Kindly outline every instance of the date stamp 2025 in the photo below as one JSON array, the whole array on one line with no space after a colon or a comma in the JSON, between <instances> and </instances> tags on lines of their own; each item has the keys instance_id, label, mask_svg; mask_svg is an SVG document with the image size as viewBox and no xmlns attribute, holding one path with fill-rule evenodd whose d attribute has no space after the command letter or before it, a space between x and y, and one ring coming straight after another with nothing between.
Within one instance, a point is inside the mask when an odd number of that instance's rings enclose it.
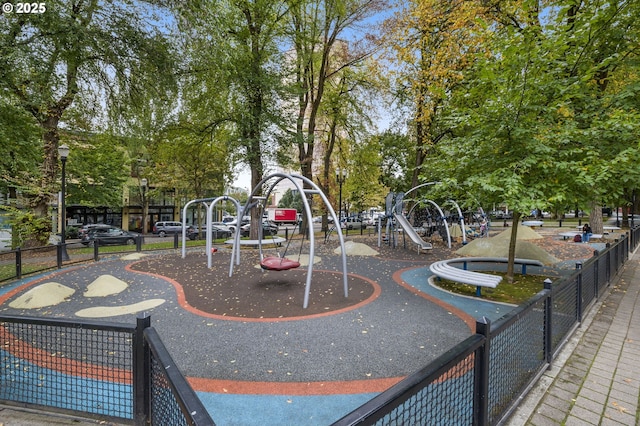
<instances>
[{"instance_id":1,"label":"date stamp 2025","mask_svg":"<svg viewBox=\"0 0 640 426\"><path fill-rule=\"evenodd\" d=\"M14 3L7 2L2 3L1 8L3 14L9 14L13 13L20 14L41 14L47 12L46 3L42 2L22 2Z\"/></svg>"}]
</instances>

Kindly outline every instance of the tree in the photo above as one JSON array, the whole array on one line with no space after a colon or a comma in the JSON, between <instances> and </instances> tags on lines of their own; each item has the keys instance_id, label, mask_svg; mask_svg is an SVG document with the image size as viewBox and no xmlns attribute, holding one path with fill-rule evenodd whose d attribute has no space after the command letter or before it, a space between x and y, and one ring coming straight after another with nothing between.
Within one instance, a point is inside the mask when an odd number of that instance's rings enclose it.
<instances>
[{"instance_id":1,"label":"tree","mask_svg":"<svg viewBox=\"0 0 640 426\"><path fill-rule=\"evenodd\" d=\"M350 29L355 30L358 24L385 8L386 2L382 0L306 0L293 3L291 8L290 31L289 35L293 49L292 93L297 98L294 137L298 153L298 162L302 175L313 181L313 165L316 149L318 124L321 119L323 102L330 83L333 79L337 88L345 70L360 63L370 56L377 47L367 42L375 38L367 34L359 40L349 43L340 38ZM332 126L331 119L327 119L326 124ZM324 110L330 113L331 109ZM334 119L333 125L337 124Z\"/></svg>"},{"instance_id":2,"label":"tree","mask_svg":"<svg viewBox=\"0 0 640 426\"><path fill-rule=\"evenodd\" d=\"M121 146L119 138L104 134L97 135L89 134L73 134L62 132L59 139L70 147L70 153L66 165L66 192L71 200L76 204L87 206L107 206L111 207L122 206L122 189L130 172L125 148Z\"/></svg>"},{"instance_id":3,"label":"tree","mask_svg":"<svg viewBox=\"0 0 640 426\"><path fill-rule=\"evenodd\" d=\"M427 157L435 144L447 136L450 129L441 123L441 115L451 93L455 89L461 84L465 71L470 67L477 52L483 49L483 37L484 33L481 29L483 10L482 2L463 0L407 0L393 18L387 19L385 40L390 52L393 65L398 102L409 107L411 128L414 144L414 162L411 172L411 187L417 186Z\"/></svg>"},{"instance_id":4,"label":"tree","mask_svg":"<svg viewBox=\"0 0 640 426\"><path fill-rule=\"evenodd\" d=\"M635 107L623 100L630 95L628 82L618 81L618 90L603 89L599 76L604 64L617 63L611 70L629 69L633 49L621 49L626 43L614 34L620 26L637 35L637 24L630 22L631 16L637 16L637 6L631 14L630 3L604 8L592 3L583 3L579 12L573 9L574 2L556 2L543 20L538 3L524 2L494 3L486 16L493 16L487 54L478 57L475 66L465 77L464 85L454 92L448 118L453 137L440 147L437 160L430 163L438 170L451 172L460 184L489 202L504 202L514 209L514 223L533 207L545 208L550 205L592 200L591 210L595 217L600 214L599 202L605 194L619 194L619 171L630 172L636 177L637 173L626 168L612 169L612 164L625 165L636 156L637 146L630 138L635 126L620 118L626 114L636 117ZM517 227L513 227L509 255L508 279L512 280ZM611 50L604 49L612 35L618 48ZM604 63L600 61L603 50L610 53ZM592 46L601 44L600 48L592 51ZM630 84L637 88L637 79ZM613 82L612 74L606 80Z\"/></svg>"},{"instance_id":5,"label":"tree","mask_svg":"<svg viewBox=\"0 0 640 426\"><path fill-rule=\"evenodd\" d=\"M303 212L303 205L302 200L300 195L297 191L295 192L290 189L288 189L283 195L281 199L278 204L278 208L291 208L295 209L299 212Z\"/></svg>"},{"instance_id":6,"label":"tree","mask_svg":"<svg viewBox=\"0 0 640 426\"><path fill-rule=\"evenodd\" d=\"M379 182L394 192L405 191L411 187L411 181L413 174L413 167L415 163L415 145L413 140L407 135L388 130L381 134L377 135L372 138L371 143L375 143L376 148L372 148L379 152L381 172Z\"/></svg>"},{"instance_id":7,"label":"tree","mask_svg":"<svg viewBox=\"0 0 640 426\"><path fill-rule=\"evenodd\" d=\"M44 143L38 184L31 188L31 205L37 217L46 218L52 193L56 192L55 183L58 167L57 149L60 139L59 129L65 122L65 114L75 101L82 99L82 104L92 108L83 112L88 116L100 110L106 105L125 108L158 89L171 69L171 54L166 38L160 31L152 32L151 17L154 7L140 2L110 3L77 0L73 1L54 1L47 3L47 12L39 15L4 14L0 20L0 88L5 99L25 112L40 129ZM93 118L95 124L106 117L98 115Z\"/></svg>"},{"instance_id":8,"label":"tree","mask_svg":"<svg viewBox=\"0 0 640 426\"><path fill-rule=\"evenodd\" d=\"M283 17L288 10L285 2L261 0L233 0L228 2L212 0L191 3L182 11L183 27L192 46L189 51L192 55L188 64L194 87L188 89L202 97L211 97L214 102L208 101L204 105L211 106L211 110L199 114L203 119L202 130L211 132L226 125L230 152L238 152L236 158L246 163L250 168L252 189L263 179L264 163L274 151L272 140L274 132L281 120L276 108L276 101L283 79L279 66L283 57L278 46L283 26ZM256 238L259 229L257 211L252 213L251 237ZM193 107L198 111L203 111L202 107Z\"/></svg>"},{"instance_id":9,"label":"tree","mask_svg":"<svg viewBox=\"0 0 640 426\"><path fill-rule=\"evenodd\" d=\"M353 209L358 212L364 211L371 207L384 205L384 199L389 189L380 183L382 157L375 138L369 138L368 140L353 147L351 158L351 167L354 172L349 175L347 188Z\"/></svg>"},{"instance_id":10,"label":"tree","mask_svg":"<svg viewBox=\"0 0 640 426\"><path fill-rule=\"evenodd\" d=\"M154 168L155 174L152 170L153 179L160 187L176 188L184 198L202 198L223 195L228 178L231 174L230 165L226 160L229 156L224 135L218 138L210 138L211 134L202 134L188 131L189 126L176 126L165 130L164 134L152 145L151 156L154 160Z\"/></svg>"}]
</instances>

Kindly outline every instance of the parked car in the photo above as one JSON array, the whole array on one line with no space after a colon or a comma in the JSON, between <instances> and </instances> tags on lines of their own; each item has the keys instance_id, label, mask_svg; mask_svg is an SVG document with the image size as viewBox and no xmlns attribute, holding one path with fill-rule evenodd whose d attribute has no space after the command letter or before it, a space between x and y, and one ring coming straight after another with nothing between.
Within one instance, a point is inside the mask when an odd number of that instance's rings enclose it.
<instances>
[{"instance_id":1,"label":"parked car","mask_svg":"<svg viewBox=\"0 0 640 426\"><path fill-rule=\"evenodd\" d=\"M277 235L279 229L277 225L271 222L265 221L262 224L263 232L262 236L270 236ZM250 224L246 224L240 228L241 236L245 237L249 236L250 232Z\"/></svg>"},{"instance_id":2,"label":"parked car","mask_svg":"<svg viewBox=\"0 0 640 426\"><path fill-rule=\"evenodd\" d=\"M230 222L225 222L225 226L227 226L231 232L235 232L236 228L237 228L236 221L234 220ZM250 217L246 216L245 219L242 220L240 225L241 227L246 225L250 223Z\"/></svg>"},{"instance_id":3,"label":"parked car","mask_svg":"<svg viewBox=\"0 0 640 426\"><path fill-rule=\"evenodd\" d=\"M229 238L233 235L231 231L228 227L219 226L212 224L212 237L215 239L225 238ZM187 229L187 237L191 240L202 239L206 239L206 228L201 228L199 233L195 226L189 226Z\"/></svg>"},{"instance_id":4,"label":"parked car","mask_svg":"<svg viewBox=\"0 0 640 426\"><path fill-rule=\"evenodd\" d=\"M157 234L160 237L164 237L169 234L174 234L182 232L182 223L174 221L161 221L155 223L153 227L153 234Z\"/></svg>"},{"instance_id":5,"label":"parked car","mask_svg":"<svg viewBox=\"0 0 640 426\"><path fill-rule=\"evenodd\" d=\"M377 225L377 219L373 218L375 217L368 216L361 222L366 226L373 226Z\"/></svg>"},{"instance_id":6,"label":"parked car","mask_svg":"<svg viewBox=\"0 0 640 426\"><path fill-rule=\"evenodd\" d=\"M82 239L83 236L87 234L92 230L100 229L104 230L105 233L107 229L111 229L118 228L111 225L103 224L86 224L79 228L78 233L78 239Z\"/></svg>"},{"instance_id":7,"label":"parked car","mask_svg":"<svg viewBox=\"0 0 640 426\"><path fill-rule=\"evenodd\" d=\"M102 229L100 228L94 229L85 234L81 240L81 243L88 246L93 247L97 241L99 245L134 245L137 239L142 234L123 230L119 228L112 227L111 229Z\"/></svg>"},{"instance_id":8,"label":"parked car","mask_svg":"<svg viewBox=\"0 0 640 426\"><path fill-rule=\"evenodd\" d=\"M513 213L509 211L506 212L501 210L497 210L490 213L490 215L494 217L496 219L512 219L513 215Z\"/></svg>"},{"instance_id":9,"label":"parked car","mask_svg":"<svg viewBox=\"0 0 640 426\"><path fill-rule=\"evenodd\" d=\"M357 217L349 217L345 219L344 218L342 222L344 226L342 227L349 230L356 229L366 229L366 225L361 221L363 220Z\"/></svg>"}]
</instances>

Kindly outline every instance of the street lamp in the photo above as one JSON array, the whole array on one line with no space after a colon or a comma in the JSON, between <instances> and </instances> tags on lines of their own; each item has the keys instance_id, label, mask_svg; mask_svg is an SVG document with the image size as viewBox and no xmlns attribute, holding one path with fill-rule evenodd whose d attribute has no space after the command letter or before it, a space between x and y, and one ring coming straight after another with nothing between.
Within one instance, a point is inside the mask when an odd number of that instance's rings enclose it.
<instances>
[{"instance_id":1,"label":"street lamp","mask_svg":"<svg viewBox=\"0 0 640 426\"><path fill-rule=\"evenodd\" d=\"M148 183L148 181L146 178L142 178L141 180L142 198L143 209L142 216L142 235L146 234L147 211L146 195L146 191Z\"/></svg>"},{"instance_id":2,"label":"street lamp","mask_svg":"<svg viewBox=\"0 0 640 426\"><path fill-rule=\"evenodd\" d=\"M65 201L66 193L65 195L66 187L66 161L68 157L70 149L66 144L58 146L58 152L61 162L62 167L61 176L61 247L61 257L63 261L68 261L69 257L66 246L66 205Z\"/></svg>"},{"instance_id":3,"label":"street lamp","mask_svg":"<svg viewBox=\"0 0 640 426\"><path fill-rule=\"evenodd\" d=\"M339 194L338 215L338 219L341 220L342 216L341 214L342 210L342 186L346 179L347 175L347 170L343 168L338 167L336 170L336 179L339 185Z\"/></svg>"}]
</instances>

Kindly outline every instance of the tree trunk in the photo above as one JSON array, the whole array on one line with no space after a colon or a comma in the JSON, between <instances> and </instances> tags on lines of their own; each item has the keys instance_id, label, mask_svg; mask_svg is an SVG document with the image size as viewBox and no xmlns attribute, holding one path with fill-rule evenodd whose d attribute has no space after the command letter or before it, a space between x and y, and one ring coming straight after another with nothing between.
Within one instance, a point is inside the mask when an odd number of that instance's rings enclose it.
<instances>
[{"instance_id":1,"label":"tree trunk","mask_svg":"<svg viewBox=\"0 0 640 426\"><path fill-rule=\"evenodd\" d=\"M514 274L515 256L517 240L517 234L518 226L520 221L521 213L514 211L513 216L512 226L510 239L509 243L508 258L507 271L506 278L508 283L512 284L514 280Z\"/></svg>"},{"instance_id":2,"label":"tree trunk","mask_svg":"<svg viewBox=\"0 0 640 426\"><path fill-rule=\"evenodd\" d=\"M58 153L59 137L58 128L59 117L48 117L41 125L44 131L43 135L44 149L44 157L41 169L41 179L38 192L32 200L32 205L35 215L40 218L48 216L50 203L52 198L52 194L56 193L62 188L56 188L55 184L58 172Z\"/></svg>"},{"instance_id":3,"label":"tree trunk","mask_svg":"<svg viewBox=\"0 0 640 426\"><path fill-rule=\"evenodd\" d=\"M590 215L589 213L589 224L592 229L593 233L602 234L604 230L603 225L602 207L598 201L593 200L589 202Z\"/></svg>"}]
</instances>

